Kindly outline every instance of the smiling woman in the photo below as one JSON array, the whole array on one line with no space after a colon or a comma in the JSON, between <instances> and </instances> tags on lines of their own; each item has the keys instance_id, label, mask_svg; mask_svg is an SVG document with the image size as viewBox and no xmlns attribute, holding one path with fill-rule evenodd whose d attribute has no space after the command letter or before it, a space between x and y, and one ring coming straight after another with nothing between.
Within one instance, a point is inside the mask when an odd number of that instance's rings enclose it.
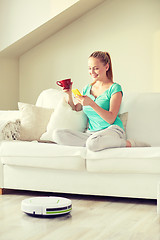
<instances>
[{"instance_id":1,"label":"smiling woman","mask_svg":"<svg viewBox=\"0 0 160 240\"><path fill-rule=\"evenodd\" d=\"M104 72L107 77L113 82L113 78L112 65L110 56L108 52L106 52L96 51L91 54L88 61L89 65L89 72L93 79L95 78L95 81L90 85L92 85L96 82L96 78L97 78L100 72L100 71L104 69ZM104 68L100 63L100 62L104 64ZM96 64L95 66L93 65L94 63ZM94 58L94 62L93 60Z\"/></svg>"},{"instance_id":2,"label":"smiling woman","mask_svg":"<svg viewBox=\"0 0 160 240\"><path fill-rule=\"evenodd\" d=\"M70 89L64 90L68 95L68 103L73 109L78 111L83 109L88 119L88 128L85 133L73 131L67 129L59 130L61 129L56 129L53 134L54 141L59 144L65 145L80 146L86 146L89 150L94 151L99 151L108 148L112 148L137 146L149 146L144 143L138 143L132 140L126 140L126 136L123 124L121 120L118 115L123 95L122 87L117 83L113 82L112 64L110 56L108 52L97 51L92 53L89 57L88 61L89 73L92 79L92 83L87 85L83 90L83 96L77 95L76 96L78 102L75 106L72 97L72 84Z\"/></svg>"}]
</instances>

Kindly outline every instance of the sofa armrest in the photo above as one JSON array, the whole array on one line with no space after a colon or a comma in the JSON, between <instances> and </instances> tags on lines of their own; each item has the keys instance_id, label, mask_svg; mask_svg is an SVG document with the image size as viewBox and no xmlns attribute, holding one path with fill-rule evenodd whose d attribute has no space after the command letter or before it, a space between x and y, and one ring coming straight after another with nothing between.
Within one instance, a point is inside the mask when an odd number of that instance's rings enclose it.
<instances>
[{"instance_id":1,"label":"sofa armrest","mask_svg":"<svg viewBox=\"0 0 160 240\"><path fill-rule=\"evenodd\" d=\"M20 111L18 110L5 110L7 111L3 110L0 110L0 121L1 119L6 120L4 119L9 120L15 120L20 118Z\"/></svg>"},{"instance_id":2,"label":"sofa armrest","mask_svg":"<svg viewBox=\"0 0 160 240\"><path fill-rule=\"evenodd\" d=\"M0 159L0 189L3 188L3 165L1 161L1 157Z\"/></svg>"}]
</instances>

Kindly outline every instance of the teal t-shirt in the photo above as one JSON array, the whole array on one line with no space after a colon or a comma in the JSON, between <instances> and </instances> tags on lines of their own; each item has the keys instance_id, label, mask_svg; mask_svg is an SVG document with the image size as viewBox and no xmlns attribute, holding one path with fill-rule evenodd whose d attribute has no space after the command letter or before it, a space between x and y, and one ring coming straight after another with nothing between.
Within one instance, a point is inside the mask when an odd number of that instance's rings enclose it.
<instances>
[{"instance_id":1,"label":"teal t-shirt","mask_svg":"<svg viewBox=\"0 0 160 240\"><path fill-rule=\"evenodd\" d=\"M96 99L91 93L91 89L92 87L89 83L83 90L83 95L87 95L89 97L98 105L102 108L108 111L109 111L110 105L110 100L112 95L118 92L122 92L122 96L123 94L122 89L120 85L116 83L113 83L110 87L110 88L105 91L99 96ZM87 115L89 124L88 129L90 131L98 131L106 128L110 126L112 126L102 118L94 111L92 107L88 106L83 106L83 110L86 115ZM124 130L123 124L118 115L117 116L114 123L111 125L117 125L120 127Z\"/></svg>"}]
</instances>

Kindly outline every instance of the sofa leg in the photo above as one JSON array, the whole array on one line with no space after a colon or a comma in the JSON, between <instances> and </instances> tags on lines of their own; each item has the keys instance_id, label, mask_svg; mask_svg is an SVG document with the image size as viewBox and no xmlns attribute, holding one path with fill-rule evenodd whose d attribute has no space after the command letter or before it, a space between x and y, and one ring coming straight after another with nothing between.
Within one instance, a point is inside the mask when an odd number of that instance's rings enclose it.
<instances>
[{"instance_id":1,"label":"sofa leg","mask_svg":"<svg viewBox=\"0 0 160 240\"><path fill-rule=\"evenodd\" d=\"M3 193L3 188L0 188L0 195L4 194Z\"/></svg>"},{"instance_id":2,"label":"sofa leg","mask_svg":"<svg viewBox=\"0 0 160 240\"><path fill-rule=\"evenodd\" d=\"M157 214L159 214L160 216L160 182L158 182L157 187Z\"/></svg>"}]
</instances>

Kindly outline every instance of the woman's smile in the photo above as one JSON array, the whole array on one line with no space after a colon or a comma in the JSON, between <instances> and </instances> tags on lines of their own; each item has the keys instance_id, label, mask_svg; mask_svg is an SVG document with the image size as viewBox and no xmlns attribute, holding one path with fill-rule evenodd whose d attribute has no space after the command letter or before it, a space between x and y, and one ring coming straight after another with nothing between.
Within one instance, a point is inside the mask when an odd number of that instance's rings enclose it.
<instances>
[{"instance_id":1,"label":"woman's smile","mask_svg":"<svg viewBox=\"0 0 160 240\"><path fill-rule=\"evenodd\" d=\"M91 74L92 79L93 78L97 78L98 76L98 74Z\"/></svg>"}]
</instances>

